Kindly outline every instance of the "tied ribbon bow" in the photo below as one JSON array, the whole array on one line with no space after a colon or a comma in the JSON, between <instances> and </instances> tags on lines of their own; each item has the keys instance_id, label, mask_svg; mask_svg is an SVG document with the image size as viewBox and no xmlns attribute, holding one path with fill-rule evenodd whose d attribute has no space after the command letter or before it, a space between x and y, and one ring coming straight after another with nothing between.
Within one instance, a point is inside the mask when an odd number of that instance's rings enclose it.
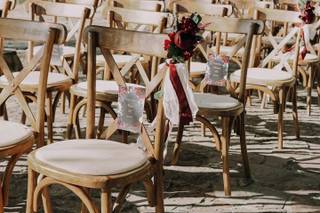
<instances>
[{"instance_id":1,"label":"tied ribbon bow","mask_svg":"<svg viewBox=\"0 0 320 213\"><path fill-rule=\"evenodd\" d=\"M186 125L193 121L193 117L192 114L188 101L187 97L182 84L179 77L175 64L170 63L169 66L170 76L170 80L178 98L179 104L180 123Z\"/></svg>"}]
</instances>

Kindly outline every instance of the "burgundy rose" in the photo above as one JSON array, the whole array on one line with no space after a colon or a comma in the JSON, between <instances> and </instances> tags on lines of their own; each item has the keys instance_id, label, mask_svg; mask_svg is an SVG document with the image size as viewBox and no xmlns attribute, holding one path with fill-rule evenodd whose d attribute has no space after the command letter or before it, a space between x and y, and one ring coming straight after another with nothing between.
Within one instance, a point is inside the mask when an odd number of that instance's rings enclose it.
<instances>
[{"instance_id":1,"label":"burgundy rose","mask_svg":"<svg viewBox=\"0 0 320 213\"><path fill-rule=\"evenodd\" d=\"M183 31L178 31L175 36L174 38L174 42L176 46L183 50L189 50L194 48L196 42L193 36Z\"/></svg>"}]
</instances>

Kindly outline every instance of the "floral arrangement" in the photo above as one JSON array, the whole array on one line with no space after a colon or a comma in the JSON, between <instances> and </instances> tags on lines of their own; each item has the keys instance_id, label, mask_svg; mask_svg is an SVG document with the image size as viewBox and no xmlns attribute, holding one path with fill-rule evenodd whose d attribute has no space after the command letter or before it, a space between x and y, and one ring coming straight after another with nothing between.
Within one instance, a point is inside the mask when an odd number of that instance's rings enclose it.
<instances>
[{"instance_id":1,"label":"floral arrangement","mask_svg":"<svg viewBox=\"0 0 320 213\"><path fill-rule=\"evenodd\" d=\"M301 13L300 17L305 24L311 24L315 21L316 17L315 13L314 12L315 8L312 3L311 1L306 1L304 6L302 10L302 15Z\"/></svg>"},{"instance_id":2,"label":"floral arrangement","mask_svg":"<svg viewBox=\"0 0 320 213\"><path fill-rule=\"evenodd\" d=\"M167 57L172 59L170 63L176 64L174 63L183 63L192 57L195 48L199 42L203 39L201 35L199 35L200 30L204 28L200 23L202 19L200 15L194 13L188 18L183 17L181 21L177 23L176 31L169 33L169 39L164 40L164 49L168 52Z\"/></svg>"}]
</instances>

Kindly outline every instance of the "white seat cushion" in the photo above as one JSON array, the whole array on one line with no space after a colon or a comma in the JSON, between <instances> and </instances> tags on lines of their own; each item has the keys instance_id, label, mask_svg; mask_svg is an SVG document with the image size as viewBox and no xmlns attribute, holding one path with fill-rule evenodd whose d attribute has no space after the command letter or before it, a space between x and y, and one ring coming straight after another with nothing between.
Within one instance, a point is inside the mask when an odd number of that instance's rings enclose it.
<instances>
[{"instance_id":1,"label":"white seat cushion","mask_svg":"<svg viewBox=\"0 0 320 213\"><path fill-rule=\"evenodd\" d=\"M43 147L35 151L35 157L42 162L58 169L64 170L72 173L84 175L112 175L127 172L136 169L145 164L148 160L146 153L142 150L138 148L136 144L127 144L111 141L91 139L89 140L73 140L54 143Z\"/></svg>"},{"instance_id":2,"label":"white seat cushion","mask_svg":"<svg viewBox=\"0 0 320 213\"><path fill-rule=\"evenodd\" d=\"M113 54L114 59L117 65L120 67L124 66L126 64L132 60L135 56L129 55ZM97 66L104 66L105 64L105 59L103 55L98 55L96 59ZM144 58L142 57L140 57L140 62L143 62L144 60Z\"/></svg>"},{"instance_id":3,"label":"white seat cushion","mask_svg":"<svg viewBox=\"0 0 320 213\"><path fill-rule=\"evenodd\" d=\"M104 80L97 80L96 83L96 92L99 93L116 94L118 94L118 91L119 87L116 81ZM76 87L83 90L87 90L87 82L81 82L75 85L75 87ZM130 86L134 85L138 87L144 88L143 86L135 84L128 83L127 85Z\"/></svg>"},{"instance_id":4,"label":"white seat cushion","mask_svg":"<svg viewBox=\"0 0 320 213\"><path fill-rule=\"evenodd\" d=\"M75 54L76 48L71 46L62 46L63 57L64 56L69 57ZM38 52L43 46L42 45L40 46L35 46L33 50L34 52L34 54Z\"/></svg>"},{"instance_id":5,"label":"white seat cushion","mask_svg":"<svg viewBox=\"0 0 320 213\"><path fill-rule=\"evenodd\" d=\"M191 76L192 75L201 75L205 74L205 73L208 68L208 67L207 63L195 62L191 62L190 67Z\"/></svg>"},{"instance_id":6,"label":"white seat cushion","mask_svg":"<svg viewBox=\"0 0 320 213\"><path fill-rule=\"evenodd\" d=\"M284 81L291 80L292 78L292 74L288 72L276 70L265 68L249 68L247 74L247 83L251 84L262 85L267 85L275 81ZM241 70L237 70L230 75L230 80L234 82L239 82L240 78Z\"/></svg>"},{"instance_id":7,"label":"white seat cushion","mask_svg":"<svg viewBox=\"0 0 320 213\"><path fill-rule=\"evenodd\" d=\"M24 125L18 123L7 121L0 120L0 147L12 146L13 145L22 142L27 139L33 136L33 132L32 129L29 128Z\"/></svg>"},{"instance_id":8,"label":"white seat cushion","mask_svg":"<svg viewBox=\"0 0 320 213\"><path fill-rule=\"evenodd\" d=\"M313 54L307 53L305 57L302 61L303 62L312 62L319 61L319 57L317 55ZM277 62L281 61L280 60L280 57L277 55L275 55L272 59L272 61ZM289 61L295 60L294 59L294 54L292 54L289 59Z\"/></svg>"},{"instance_id":9,"label":"white seat cushion","mask_svg":"<svg viewBox=\"0 0 320 213\"><path fill-rule=\"evenodd\" d=\"M57 73L49 72L48 77L48 84L47 82L48 87L56 86L67 82L71 82L71 79L67 76L63 74ZM32 71L34 72L30 72L27 76L22 82L22 86L36 87L37 88L39 84L40 72L38 71ZM0 84L6 84L8 83L7 79L4 75L0 77ZM20 73L17 72L12 75L16 76Z\"/></svg>"},{"instance_id":10,"label":"white seat cushion","mask_svg":"<svg viewBox=\"0 0 320 213\"><path fill-rule=\"evenodd\" d=\"M239 101L229 96L223 95L218 95L207 93L194 93L195 102L199 108L214 109L226 109L235 107L240 105Z\"/></svg>"}]
</instances>

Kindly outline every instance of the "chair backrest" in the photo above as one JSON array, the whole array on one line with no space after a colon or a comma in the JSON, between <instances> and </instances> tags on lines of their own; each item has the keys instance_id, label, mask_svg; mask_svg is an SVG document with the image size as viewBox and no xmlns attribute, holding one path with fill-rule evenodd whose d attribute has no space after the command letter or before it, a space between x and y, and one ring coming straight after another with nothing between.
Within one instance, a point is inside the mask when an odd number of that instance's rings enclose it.
<instances>
[{"instance_id":1,"label":"chair backrest","mask_svg":"<svg viewBox=\"0 0 320 213\"><path fill-rule=\"evenodd\" d=\"M299 54L300 38L301 31L300 27L292 26L294 27L289 28L289 24L300 24L303 22L299 17L300 13L299 12L274 9L258 8L255 12L255 18L267 22L275 22L278 24L282 24L282 36L281 40L277 39L277 34L273 33L272 29L268 28L268 26L266 23L265 33L267 40L271 43L273 50L261 61L260 66L264 67L273 62L275 57L282 58L281 62L286 69L294 75L296 74ZM285 57L290 54L282 51L286 49L288 44L294 46L294 55L291 57ZM260 36L258 44L257 52L259 53L262 46L262 36ZM289 61L293 59L293 64Z\"/></svg>"},{"instance_id":2,"label":"chair backrest","mask_svg":"<svg viewBox=\"0 0 320 213\"><path fill-rule=\"evenodd\" d=\"M67 36L65 42L69 42L71 39L75 38L75 48L76 50L74 56L72 69L68 66L63 66L66 72L74 81L78 80L79 63L81 54L81 47L82 43L83 31L86 25L90 23L95 11L92 7L85 5L64 3L50 2L43 0L31 0L29 4L30 10L31 20L36 20L37 18L41 21L46 21L45 16L54 17L56 23L57 17L61 17L68 18L69 20L70 29ZM78 21L77 23L73 23L70 19L77 19ZM33 54L33 52L30 52L30 59ZM32 44L30 49L32 50Z\"/></svg>"},{"instance_id":3,"label":"chair backrest","mask_svg":"<svg viewBox=\"0 0 320 213\"><path fill-rule=\"evenodd\" d=\"M120 7L128 9L141 10L158 12L162 12L165 10L165 6L163 1L151 0L109 0L108 6L115 7Z\"/></svg>"},{"instance_id":4,"label":"chair backrest","mask_svg":"<svg viewBox=\"0 0 320 213\"><path fill-rule=\"evenodd\" d=\"M178 1L173 1L173 13L175 14L188 13L192 13L196 12L199 14L217 16L227 16L231 15L232 11L232 7L230 5L218 4L205 3L201 0L176 0Z\"/></svg>"},{"instance_id":5,"label":"chair backrest","mask_svg":"<svg viewBox=\"0 0 320 213\"><path fill-rule=\"evenodd\" d=\"M241 102L244 102L245 98L246 79L247 75L247 70L249 66L250 57L251 55L251 51L254 47L253 43L254 39L254 36L258 35L263 33L264 29L264 24L262 21L256 20L242 19L222 17L203 16L201 20L205 23L211 23L204 29L216 33L231 33L242 34L244 35L240 40L233 48L233 49L228 56L231 58L236 55L239 50L244 46L244 51L242 55L241 64L241 74L239 88L239 95L238 97ZM217 42L216 40L217 46L221 44L220 38L217 35Z\"/></svg>"},{"instance_id":6,"label":"chair backrest","mask_svg":"<svg viewBox=\"0 0 320 213\"><path fill-rule=\"evenodd\" d=\"M126 29L129 23L139 25L136 27L140 27L141 25L148 26L152 27L152 31L155 32L159 32L157 33L163 32L164 28L167 26L167 22L170 15L169 13L157 12L146 11L138 10L127 9L123 8L113 7L105 11L104 16L105 17L109 17L109 26L111 27L115 27L119 28Z\"/></svg>"},{"instance_id":7,"label":"chair backrest","mask_svg":"<svg viewBox=\"0 0 320 213\"><path fill-rule=\"evenodd\" d=\"M99 7L100 5L101 7L102 1L100 0L57 0L56 2L62 3L75 4L84 5L95 8L95 9Z\"/></svg>"},{"instance_id":8,"label":"chair backrest","mask_svg":"<svg viewBox=\"0 0 320 213\"><path fill-rule=\"evenodd\" d=\"M163 42L168 36L164 34L157 34L145 32L129 31L118 29L95 26L91 26L86 28L84 40L88 43L88 91L87 95L88 99L87 106L87 138L91 138L95 136L94 132L95 108L95 97L96 67L96 48L100 49L118 85L123 87L127 87L127 85L117 65L110 51L122 51L131 52L144 55L149 55L157 60L152 60L156 65L151 67L158 69L159 58L165 58L167 54L163 47ZM155 146L153 146L143 123L141 127L141 138L151 158L161 159L162 155L162 151L161 145L165 138L161 138L164 126L164 116L162 106L162 102L160 99L157 112L158 126L156 133ZM152 92L160 85L167 69L162 69L157 71L157 75L150 81L146 79L145 84L146 92L145 96L149 97ZM108 138L118 129L117 119L108 127L106 137ZM145 78L143 72L139 69L142 78Z\"/></svg>"},{"instance_id":9,"label":"chair backrest","mask_svg":"<svg viewBox=\"0 0 320 213\"><path fill-rule=\"evenodd\" d=\"M65 27L63 25L51 23L43 23L25 20L9 19L0 18L0 36L1 40L9 39L12 40L27 41L40 42L44 44L43 50L38 52L28 64L20 71L18 75L14 75L10 70L8 65L2 55L0 57L0 66L1 70L8 81L8 84L3 85L3 88L0 94L0 105L4 103L12 94L17 98L18 102L26 115L36 133L39 133L39 143L43 145L44 141L45 100L47 85L47 79L52 51L55 44L62 44L65 40L67 32ZM40 63L40 75L37 94L37 116L34 115L27 102L20 86L21 83L31 71L35 69Z\"/></svg>"}]
</instances>

